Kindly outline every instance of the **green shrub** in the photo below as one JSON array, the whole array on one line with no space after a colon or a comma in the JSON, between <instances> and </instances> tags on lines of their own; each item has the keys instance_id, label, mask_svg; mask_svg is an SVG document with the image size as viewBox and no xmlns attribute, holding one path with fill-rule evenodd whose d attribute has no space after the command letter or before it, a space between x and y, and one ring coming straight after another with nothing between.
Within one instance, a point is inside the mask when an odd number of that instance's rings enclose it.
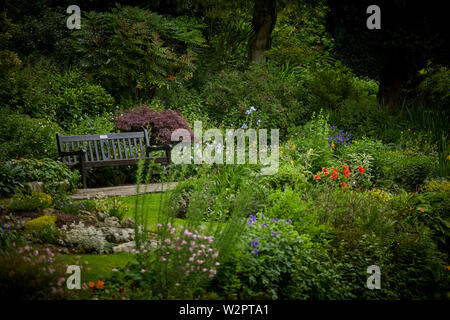
<instances>
[{"instance_id":1,"label":"green shrub","mask_svg":"<svg viewBox=\"0 0 450 320\"><path fill-rule=\"evenodd\" d=\"M33 232L33 237L38 241L42 243L55 244L59 244L59 241L58 243L60 233L58 227L53 225L46 225L42 227Z\"/></svg>"},{"instance_id":2,"label":"green shrub","mask_svg":"<svg viewBox=\"0 0 450 320\"><path fill-rule=\"evenodd\" d=\"M281 130L280 134L286 133L288 126L302 124L309 108L304 103L306 92L298 83L291 83L278 77L269 66L262 65L252 65L247 71L226 70L222 71L206 84L201 94L204 100L209 115L212 119L221 123L225 126L240 127L245 124L249 127L276 128ZM257 110L249 115L245 113L253 106Z\"/></svg>"},{"instance_id":3,"label":"green shrub","mask_svg":"<svg viewBox=\"0 0 450 320\"><path fill-rule=\"evenodd\" d=\"M450 245L450 190L444 191L435 188L436 188L437 183L432 183L431 186L427 188L435 191L428 191L418 194L413 194L409 202L411 210L410 216L411 220L417 223L422 223L429 227L433 233L433 237L443 252L445 252Z\"/></svg>"},{"instance_id":4,"label":"green shrub","mask_svg":"<svg viewBox=\"0 0 450 320\"><path fill-rule=\"evenodd\" d=\"M3 109L2 114L2 120L0 124L0 161L5 161L12 158L26 157L39 158L56 158L58 154L55 136L57 132L63 132L60 126L55 123L42 119L33 119L26 115L10 114L5 114Z\"/></svg>"},{"instance_id":5,"label":"green shrub","mask_svg":"<svg viewBox=\"0 0 450 320\"><path fill-rule=\"evenodd\" d=\"M291 129L291 135L293 139L288 141L288 148L290 157L295 161L300 161L301 164L305 163L308 169L313 172L316 172L329 165L333 159L333 150L330 146L328 137L331 137L331 128L328 121L328 117L326 117L321 113L317 117L314 113L312 119L302 127L296 127Z\"/></svg>"},{"instance_id":6,"label":"green shrub","mask_svg":"<svg viewBox=\"0 0 450 320\"><path fill-rule=\"evenodd\" d=\"M416 153L406 153L395 151L380 154L380 158L378 160L380 164L380 171L378 177L378 182L381 186L385 186L395 188L403 188L408 191L415 191L428 179L436 175L436 171L438 159L433 155L427 155Z\"/></svg>"},{"instance_id":7,"label":"green shrub","mask_svg":"<svg viewBox=\"0 0 450 320\"><path fill-rule=\"evenodd\" d=\"M2 224L0 232L0 251L8 247L12 246L13 242L17 245L18 245L23 242L23 235L10 227L6 227L6 226Z\"/></svg>"},{"instance_id":8,"label":"green shrub","mask_svg":"<svg viewBox=\"0 0 450 320\"><path fill-rule=\"evenodd\" d=\"M236 271L238 275L242 285L240 293L240 299L283 299L283 287L289 283L290 279L290 273L293 266L295 248L301 244L303 240L288 221L267 218L260 214L255 215L250 215L246 232L243 235L240 242L240 250L242 250L242 258L239 262L239 266Z\"/></svg>"},{"instance_id":9,"label":"green shrub","mask_svg":"<svg viewBox=\"0 0 450 320\"><path fill-rule=\"evenodd\" d=\"M346 284L351 287L351 294L361 299L429 299L442 292L449 278L445 274L443 255L438 251L432 239L428 228L410 222L408 216L408 199L399 197L386 201L381 201L376 197L348 190L336 190L330 193L318 188L314 201L313 214L317 215L323 223L327 223L332 228L333 238L329 243L330 247L330 253L334 262L343 264L339 269ZM383 279L383 290L367 290L364 286L367 276L366 271L367 267L374 264L380 267Z\"/></svg>"},{"instance_id":10,"label":"green shrub","mask_svg":"<svg viewBox=\"0 0 450 320\"><path fill-rule=\"evenodd\" d=\"M119 219L119 221L122 221L124 217L128 212L129 208L126 203L123 202L114 197L110 205L108 213L110 217L115 217Z\"/></svg>"},{"instance_id":11,"label":"green shrub","mask_svg":"<svg viewBox=\"0 0 450 320\"><path fill-rule=\"evenodd\" d=\"M450 88L450 69L446 67L442 66L436 66L427 69L424 72L426 76L422 82L418 85L417 90L418 94L418 98L423 100L429 105L437 104L446 105L450 104L450 94L449 96Z\"/></svg>"},{"instance_id":12,"label":"green shrub","mask_svg":"<svg viewBox=\"0 0 450 320\"><path fill-rule=\"evenodd\" d=\"M53 70L54 74L45 74L50 71L42 71L49 80L48 84L37 86L32 86L25 88L23 93L24 105L21 111L35 117L41 117L57 121L66 130L74 121L82 122L87 115L93 116L106 112L114 112L114 99L99 85L91 83L79 70L74 69L62 73L57 70Z\"/></svg>"},{"instance_id":13,"label":"green shrub","mask_svg":"<svg viewBox=\"0 0 450 320\"><path fill-rule=\"evenodd\" d=\"M341 107L345 100L356 97L360 94L355 86L353 75L343 70L342 67L336 66L334 68L324 69L314 73L312 78L308 85L308 87L311 93L311 103L314 111L318 111L321 109L337 109Z\"/></svg>"},{"instance_id":14,"label":"green shrub","mask_svg":"<svg viewBox=\"0 0 450 320\"><path fill-rule=\"evenodd\" d=\"M25 227L25 232L28 233L33 233L40 230L44 229L46 227L54 226L57 219L57 216L44 215L43 216L27 221Z\"/></svg>"},{"instance_id":15,"label":"green shrub","mask_svg":"<svg viewBox=\"0 0 450 320\"><path fill-rule=\"evenodd\" d=\"M287 188L291 188L295 190L304 191L307 189L308 185L307 177L305 173L305 169L300 166L293 166L284 162L282 162L279 167L277 173L268 176L263 178L264 183L266 183L270 188L278 190L284 190Z\"/></svg>"},{"instance_id":16,"label":"green shrub","mask_svg":"<svg viewBox=\"0 0 450 320\"><path fill-rule=\"evenodd\" d=\"M53 200L51 196L45 193L41 192L34 192L30 195L26 194L17 193L9 200L8 208L13 211L33 211L48 208L52 206Z\"/></svg>"},{"instance_id":17,"label":"green shrub","mask_svg":"<svg viewBox=\"0 0 450 320\"><path fill-rule=\"evenodd\" d=\"M326 248L322 245L305 241L302 245L296 248L294 260L291 270L291 279L289 284L284 290L286 299L305 300L309 299L320 300L340 300L353 299L357 298L351 291L351 287L345 280L345 275L342 271L343 264L333 262Z\"/></svg>"},{"instance_id":18,"label":"green shrub","mask_svg":"<svg viewBox=\"0 0 450 320\"><path fill-rule=\"evenodd\" d=\"M112 120L112 115L104 114L105 115L83 116L75 120L75 118L67 129L68 135L83 135L96 134L113 133L115 130L114 124Z\"/></svg>"},{"instance_id":19,"label":"green shrub","mask_svg":"<svg viewBox=\"0 0 450 320\"><path fill-rule=\"evenodd\" d=\"M191 77L194 70L195 50L203 45L204 41L201 31L202 25L192 18L183 17L171 18L139 8L126 6L119 6L110 12L94 12L86 13L84 20L84 27L75 32L75 46L80 53L81 62L89 76L96 79L115 96L127 100L134 100L135 103L144 102L153 96L156 88L161 87L169 87L186 81ZM97 34L98 39L102 39L100 42L91 37L93 33Z\"/></svg>"},{"instance_id":20,"label":"green shrub","mask_svg":"<svg viewBox=\"0 0 450 320\"><path fill-rule=\"evenodd\" d=\"M330 237L330 230L328 226L319 222L319 219L315 215L310 213L312 204L310 199L306 200L303 198L307 195L303 195L287 187L284 191L278 190L271 193L268 197L268 202L265 211L265 217L273 219L279 219L290 222L298 233L302 235L307 234L312 239L321 241Z\"/></svg>"},{"instance_id":21,"label":"green shrub","mask_svg":"<svg viewBox=\"0 0 450 320\"><path fill-rule=\"evenodd\" d=\"M48 193L53 193L57 191L57 183L61 181L68 181L70 191L74 191L79 184L80 179L80 175L78 171L72 171L62 162L49 159L35 160L37 159L23 159L19 160L11 160L7 161L2 165L0 167L5 167L5 169L1 169L0 172L6 176L7 180L16 183L16 185L10 185L6 188L2 187L0 190L3 194L9 194L16 186L20 189L24 184L26 182L38 181L43 182Z\"/></svg>"}]
</instances>

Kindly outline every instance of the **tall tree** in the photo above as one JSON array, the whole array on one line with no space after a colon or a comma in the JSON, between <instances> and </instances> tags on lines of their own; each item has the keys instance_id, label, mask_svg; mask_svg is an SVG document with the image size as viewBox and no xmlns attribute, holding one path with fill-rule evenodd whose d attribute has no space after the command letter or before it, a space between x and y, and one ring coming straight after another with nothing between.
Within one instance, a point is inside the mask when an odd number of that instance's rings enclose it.
<instances>
[{"instance_id":1,"label":"tall tree","mask_svg":"<svg viewBox=\"0 0 450 320\"><path fill-rule=\"evenodd\" d=\"M254 0L253 17L252 21L253 31L251 38L249 40L248 50L249 50L248 56L249 62L263 63L265 62L264 51L270 49L271 43L271 33L275 26L277 17L276 6L276 0Z\"/></svg>"},{"instance_id":2,"label":"tall tree","mask_svg":"<svg viewBox=\"0 0 450 320\"><path fill-rule=\"evenodd\" d=\"M448 19L447 13L437 1L431 0L425 3L400 0L327 0L330 10L327 20L327 27L336 41L336 48L342 60L359 74L372 77L379 81L378 99L380 103L388 106L393 109L400 106L402 88L429 62L448 64L450 60L450 35L447 24ZM366 13L368 7L376 2L381 11L381 29L369 29L366 23L371 14Z\"/></svg>"}]
</instances>

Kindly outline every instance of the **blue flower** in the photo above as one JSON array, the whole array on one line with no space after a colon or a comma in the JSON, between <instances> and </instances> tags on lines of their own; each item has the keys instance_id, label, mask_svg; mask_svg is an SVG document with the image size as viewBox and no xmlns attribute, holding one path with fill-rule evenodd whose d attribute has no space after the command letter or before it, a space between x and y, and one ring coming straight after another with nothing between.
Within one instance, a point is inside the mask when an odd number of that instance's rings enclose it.
<instances>
[{"instance_id":1,"label":"blue flower","mask_svg":"<svg viewBox=\"0 0 450 320\"><path fill-rule=\"evenodd\" d=\"M267 222L263 224L263 227L267 227Z\"/></svg>"},{"instance_id":2,"label":"blue flower","mask_svg":"<svg viewBox=\"0 0 450 320\"><path fill-rule=\"evenodd\" d=\"M248 225L252 226L253 224L253 223L250 219L248 222Z\"/></svg>"},{"instance_id":3,"label":"blue flower","mask_svg":"<svg viewBox=\"0 0 450 320\"><path fill-rule=\"evenodd\" d=\"M292 223L292 220L290 219L287 221L290 223Z\"/></svg>"},{"instance_id":4,"label":"blue flower","mask_svg":"<svg viewBox=\"0 0 450 320\"><path fill-rule=\"evenodd\" d=\"M309 162L309 158L306 158L305 161L306 163Z\"/></svg>"},{"instance_id":5,"label":"blue flower","mask_svg":"<svg viewBox=\"0 0 450 320\"><path fill-rule=\"evenodd\" d=\"M248 128L247 124L245 123L244 123L241 128L245 130L246 129Z\"/></svg>"}]
</instances>

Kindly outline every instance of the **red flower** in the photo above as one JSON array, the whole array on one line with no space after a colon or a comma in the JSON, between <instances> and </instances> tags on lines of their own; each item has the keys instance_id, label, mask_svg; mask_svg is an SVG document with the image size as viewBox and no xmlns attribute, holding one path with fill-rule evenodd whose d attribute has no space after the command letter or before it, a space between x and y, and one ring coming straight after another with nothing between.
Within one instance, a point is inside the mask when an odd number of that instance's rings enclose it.
<instances>
[{"instance_id":1,"label":"red flower","mask_svg":"<svg viewBox=\"0 0 450 320\"><path fill-rule=\"evenodd\" d=\"M364 169L360 166L358 166L358 170L359 170L361 174L364 173Z\"/></svg>"},{"instance_id":2,"label":"red flower","mask_svg":"<svg viewBox=\"0 0 450 320\"><path fill-rule=\"evenodd\" d=\"M329 176L334 180L336 180L338 176L338 174L337 173L333 173Z\"/></svg>"},{"instance_id":3,"label":"red flower","mask_svg":"<svg viewBox=\"0 0 450 320\"><path fill-rule=\"evenodd\" d=\"M315 175L315 179L318 180L322 179L321 178L320 174L316 174L318 175Z\"/></svg>"},{"instance_id":4,"label":"red flower","mask_svg":"<svg viewBox=\"0 0 450 320\"><path fill-rule=\"evenodd\" d=\"M343 188L347 188L349 186L344 182L342 182L342 186Z\"/></svg>"},{"instance_id":5,"label":"red flower","mask_svg":"<svg viewBox=\"0 0 450 320\"><path fill-rule=\"evenodd\" d=\"M97 283L97 285L96 285L98 289L104 289L104 281L98 280Z\"/></svg>"},{"instance_id":6,"label":"red flower","mask_svg":"<svg viewBox=\"0 0 450 320\"><path fill-rule=\"evenodd\" d=\"M328 168L323 168L322 171L324 174L324 175L328 175L329 173L327 169Z\"/></svg>"},{"instance_id":7,"label":"red flower","mask_svg":"<svg viewBox=\"0 0 450 320\"><path fill-rule=\"evenodd\" d=\"M344 171L348 171L349 169L350 168L346 165L342 166L344 167Z\"/></svg>"},{"instance_id":8,"label":"red flower","mask_svg":"<svg viewBox=\"0 0 450 320\"><path fill-rule=\"evenodd\" d=\"M343 173L348 179L351 175L350 171L348 170L344 170Z\"/></svg>"}]
</instances>

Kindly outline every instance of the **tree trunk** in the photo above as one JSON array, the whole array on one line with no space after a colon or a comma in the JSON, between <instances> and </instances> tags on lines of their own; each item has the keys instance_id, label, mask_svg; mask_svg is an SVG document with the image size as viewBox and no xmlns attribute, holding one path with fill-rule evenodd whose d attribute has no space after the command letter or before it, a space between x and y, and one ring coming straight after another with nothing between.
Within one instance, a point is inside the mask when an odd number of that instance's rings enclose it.
<instances>
[{"instance_id":1,"label":"tree trunk","mask_svg":"<svg viewBox=\"0 0 450 320\"><path fill-rule=\"evenodd\" d=\"M402 101L402 97L401 93L403 88L412 74L405 62L400 59L393 59L392 62L387 65L381 73L380 76L379 90L377 96L379 104L388 107L390 110L395 111L399 109L401 105Z\"/></svg>"},{"instance_id":2,"label":"tree trunk","mask_svg":"<svg viewBox=\"0 0 450 320\"><path fill-rule=\"evenodd\" d=\"M265 63L265 58L263 53L271 47L271 33L275 26L277 16L276 13L276 0L254 0L253 21L252 19L253 32L251 37L249 40L249 47L248 58L249 62Z\"/></svg>"},{"instance_id":3,"label":"tree trunk","mask_svg":"<svg viewBox=\"0 0 450 320\"><path fill-rule=\"evenodd\" d=\"M394 74L384 74L380 79L379 90L377 96L379 104L387 107L392 110L397 108L401 102L401 96L402 82L401 78Z\"/></svg>"}]
</instances>

